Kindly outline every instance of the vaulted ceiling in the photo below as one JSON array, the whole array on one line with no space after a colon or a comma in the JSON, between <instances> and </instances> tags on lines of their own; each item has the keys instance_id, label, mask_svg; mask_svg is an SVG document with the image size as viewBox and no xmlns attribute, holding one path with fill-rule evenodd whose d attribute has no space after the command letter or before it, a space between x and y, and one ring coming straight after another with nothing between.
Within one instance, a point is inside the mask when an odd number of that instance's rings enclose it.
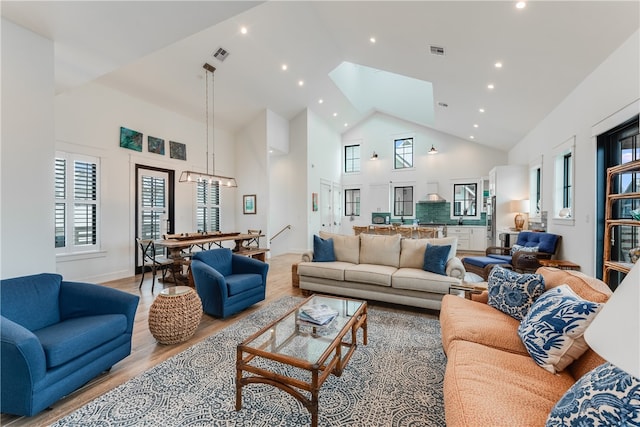
<instances>
[{"instance_id":1,"label":"vaulted ceiling","mask_svg":"<svg viewBox=\"0 0 640 427\"><path fill-rule=\"evenodd\" d=\"M376 110L484 145L506 150L522 138L609 55L640 27L640 1L531 1L521 10L511 1L275 1L263 2L217 1L1 1L3 17L53 40L56 51L56 90L61 93L92 80L204 122L204 62L215 66L215 125L234 131L244 126L266 107L289 120L307 107L326 120L338 133L353 128ZM340 88L330 74L344 63L371 73L367 79L374 86L361 84L363 79L353 79L351 89ZM401 80L405 77L411 82L431 84L432 98ZM211 55L221 47L230 53L222 63ZM373 91L365 97L353 96L353 90ZM379 79L376 73L392 76L391 83ZM443 55L431 54L431 47L443 48ZM366 106L356 100L368 99Z\"/></svg>"}]
</instances>

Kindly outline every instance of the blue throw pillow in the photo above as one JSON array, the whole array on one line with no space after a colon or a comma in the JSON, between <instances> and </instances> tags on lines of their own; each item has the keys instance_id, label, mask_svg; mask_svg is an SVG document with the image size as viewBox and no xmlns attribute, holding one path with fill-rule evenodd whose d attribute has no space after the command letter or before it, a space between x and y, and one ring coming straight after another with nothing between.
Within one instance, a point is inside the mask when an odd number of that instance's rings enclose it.
<instances>
[{"instance_id":1,"label":"blue throw pillow","mask_svg":"<svg viewBox=\"0 0 640 427\"><path fill-rule=\"evenodd\" d=\"M439 246L427 244L425 251L424 257L423 270L446 276L446 265L451 247L451 245L445 245Z\"/></svg>"},{"instance_id":2,"label":"blue throw pillow","mask_svg":"<svg viewBox=\"0 0 640 427\"><path fill-rule=\"evenodd\" d=\"M558 401L547 418L546 427L573 426L635 426L640 425L640 380L628 374L610 363L606 362L581 377Z\"/></svg>"},{"instance_id":3,"label":"blue throw pillow","mask_svg":"<svg viewBox=\"0 0 640 427\"><path fill-rule=\"evenodd\" d=\"M314 235L314 249L313 262L331 262L336 261L334 250L333 238L323 239L316 235Z\"/></svg>"},{"instance_id":4,"label":"blue throw pillow","mask_svg":"<svg viewBox=\"0 0 640 427\"><path fill-rule=\"evenodd\" d=\"M523 319L536 299L545 292L545 285L543 277L537 274L521 274L504 268L500 266L497 266L492 269L488 279L488 304L493 307L509 315L519 321Z\"/></svg>"},{"instance_id":5,"label":"blue throw pillow","mask_svg":"<svg viewBox=\"0 0 640 427\"><path fill-rule=\"evenodd\" d=\"M568 286L564 284L549 290L537 299L519 326L518 333L526 349L537 364L552 373L564 370L568 365L583 354L588 347L583 337L584 332L604 304L589 301L581 298Z\"/></svg>"}]
</instances>

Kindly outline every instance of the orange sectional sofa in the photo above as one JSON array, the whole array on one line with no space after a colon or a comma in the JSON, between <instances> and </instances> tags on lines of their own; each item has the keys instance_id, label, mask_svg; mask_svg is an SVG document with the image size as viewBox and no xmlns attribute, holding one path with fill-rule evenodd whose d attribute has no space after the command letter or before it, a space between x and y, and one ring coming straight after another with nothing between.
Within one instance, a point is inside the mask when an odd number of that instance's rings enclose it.
<instances>
[{"instance_id":1,"label":"orange sectional sofa","mask_svg":"<svg viewBox=\"0 0 640 427\"><path fill-rule=\"evenodd\" d=\"M536 364L522 343L517 331L519 324L517 320L488 305L486 292L472 300L465 299L452 295L444 295L440 315L443 347L447 357L447 363L444 384L445 414L447 427L466 426L544 426L548 416L554 406L567 390L583 375L605 361L590 348L563 371L553 374ZM536 271L544 277L546 290L562 284L568 284L575 293L585 299L595 302L606 302L611 294L609 287L601 281L578 272L542 267Z\"/></svg>"}]
</instances>

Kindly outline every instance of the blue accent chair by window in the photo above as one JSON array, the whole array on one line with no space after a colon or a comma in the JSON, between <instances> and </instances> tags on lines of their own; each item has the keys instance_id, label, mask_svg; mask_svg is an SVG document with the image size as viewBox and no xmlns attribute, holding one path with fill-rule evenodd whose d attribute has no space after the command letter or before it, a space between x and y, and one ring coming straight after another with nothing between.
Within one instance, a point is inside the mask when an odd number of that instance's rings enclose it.
<instances>
[{"instance_id":1,"label":"blue accent chair by window","mask_svg":"<svg viewBox=\"0 0 640 427\"><path fill-rule=\"evenodd\" d=\"M512 269L516 271L524 273L535 272L540 266L539 259L551 259L557 252L561 238L561 236L555 234L543 232L537 232L523 231L518 234L517 241L512 248L493 246L486 249L485 256L463 258L463 264L466 270L479 275L486 281L491 270L497 265Z\"/></svg>"},{"instance_id":2,"label":"blue accent chair by window","mask_svg":"<svg viewBox=\"0 0 640 427\"><path fill-rule=\"evenodd\" d=\"M229 248L223 248L194 253L191 264L191 269L196 289L202 302L204 312L216 317L225 318L265 299L268 264L252 258L235 254Z\"/></svg>"},{"instance_id":3,"label":"blue accent chair by window","mask_svg":"<svg viewBox=\"0 0 640 427\"><path fill-rule=\"evenodd\" d=\"M138 296L100 285L76 282L64 281L59 274L41 274L0 280L0 331L1 337L0 358L1 362L0 397L1 413L32 416L74 391L130 354L134 319L139 300Z\"/></svg>"}]
</instances>

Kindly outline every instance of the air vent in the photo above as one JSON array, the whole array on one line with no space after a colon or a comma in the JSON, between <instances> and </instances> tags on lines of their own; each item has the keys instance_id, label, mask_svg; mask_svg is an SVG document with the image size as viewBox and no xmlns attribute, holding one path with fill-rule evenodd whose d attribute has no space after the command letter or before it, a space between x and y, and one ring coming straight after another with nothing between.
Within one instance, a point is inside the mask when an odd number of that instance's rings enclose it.
<instances>
[{"instance_id":1,"label":"air vent","mask_svg":"<svg viewBox=\"0 0 640 427\"><path fill-rule=\"evenodd\" d=\"M435 45L430 45L430 53L434 55L443 56L445 55L445 51L444 47L434 46Z\"/></svg>"},{"instance_id":2,"label":"air vent","mask_svg":"<svg viewBox=\"0 0 640 427\"><path fill-rule=\"evenodd\" d=\"M213 57L217 59L221 62L222 62L229 56L229 52L225 49L221 47L220 47L213 53Z\"/></svg>"}]
</instances>

